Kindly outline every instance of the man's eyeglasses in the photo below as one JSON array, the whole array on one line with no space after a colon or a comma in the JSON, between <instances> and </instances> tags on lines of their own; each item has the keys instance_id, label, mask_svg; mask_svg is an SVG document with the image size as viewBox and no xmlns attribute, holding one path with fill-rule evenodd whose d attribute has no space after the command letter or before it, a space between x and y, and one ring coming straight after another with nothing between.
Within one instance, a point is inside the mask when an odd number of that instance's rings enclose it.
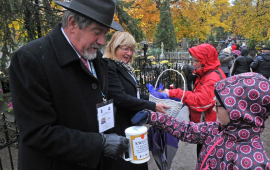
<instances>
[{"instance_id":1,"label":"man's eyeglasses","mask_svg":"<svg viewBox=\"0 0 270 170\"><path fill-rule=\"evenodd\" d=\"M217 101L215 104L216 112L218 112L218 107L224 107L220 104L217 104Z\"/></svg>"},{"instance_id":2,"label":"man's eyeglasses","mask_svg":"<svg viewBox=\"0 0 270 170\"><path fill-rule=\"evenodd\" d=\"M123 50L124 52L128 53L130 50L133 54L135 50L129 47L123 47L119 46L119 48Z\"/></svg>"}]
</instances>

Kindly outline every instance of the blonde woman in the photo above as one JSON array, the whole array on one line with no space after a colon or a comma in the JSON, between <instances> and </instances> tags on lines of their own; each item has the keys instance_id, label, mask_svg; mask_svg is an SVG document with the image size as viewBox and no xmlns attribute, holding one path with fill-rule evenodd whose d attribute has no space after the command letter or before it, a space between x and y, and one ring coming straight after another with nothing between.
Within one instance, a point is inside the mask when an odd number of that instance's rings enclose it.
<instances>
[{"instance_id":1,"label":"blonde woman","mask_svg":"<svg viewBox=\"0 0 270 170\"><path fill-rule=\"evenodd\" d=\"M133 126L130 120L137 112L144 109L148 109L163 113L166 113L164 109L169 108L163 104L155 103L148 101L148 95L140 95L138 88L138 83L134 75L134 70L131 64L132 64L136 45L136 41L132 35L126 32L116 32L113 36L108 44L104 54L104 58L107 58L108 64L108 99L113 99L116 107L115 122L115 126L112 130L113 132L123 136L126 134L124 132L127 127ZM129 162L122 160L114 161L111 169L118 170L139 170L137 169L144 170L148 169L147 163L141 164L133 164Z\"/></svg>"}]
</instances>

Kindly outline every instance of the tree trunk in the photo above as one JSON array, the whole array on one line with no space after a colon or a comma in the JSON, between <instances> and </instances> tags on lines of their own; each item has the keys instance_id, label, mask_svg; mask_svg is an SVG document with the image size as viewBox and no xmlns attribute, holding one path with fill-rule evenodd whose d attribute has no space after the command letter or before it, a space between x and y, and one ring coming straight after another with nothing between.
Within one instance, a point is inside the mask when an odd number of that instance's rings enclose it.
<instances>
[{"instance_id":1,"label":"tree trunk","mask_svg":"<svg viewBox=\"0 0 270 170\"><path fill-rule=\"evenodd\" d=\"M34 13L35 13L35 17L36 23L37 28L38 38L41 38L42 37L41 30L40 22L39 11L39 0L35 0L35 4L37 5L37 8Z\"/></svg>"}]
</instances>

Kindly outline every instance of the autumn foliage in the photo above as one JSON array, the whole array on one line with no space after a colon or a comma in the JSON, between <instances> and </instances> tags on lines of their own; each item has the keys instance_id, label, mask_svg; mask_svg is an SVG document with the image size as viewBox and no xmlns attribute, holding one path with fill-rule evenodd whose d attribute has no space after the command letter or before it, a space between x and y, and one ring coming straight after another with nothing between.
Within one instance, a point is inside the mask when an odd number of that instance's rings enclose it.
<instances>
[{"instance_id":1,"label":"autumn foliage","mask_svg":"<svg viewBox=\"0 0 270 170\"><path fill-rule=\"evenodd\" d=\"M225 32L230 32L234 35L238 35L247 38L254 39L258 41L269 40L270 38L270 0L234 0L234 4L230 4L228 0L178 0L170 1L173 21L177 40L181 41L182 38L187 38L193 40L197 39L202 41L206 40L211 31L219 27L224 28ZM134 4L128 9L126 9L129 15L140 21L140 26L142 29L147 40L151 41L154 37L157 26L159 22L160 7L163 2L162 0L124 0L128 2L134 1Z\"/></svg>"},{"instance_id":2,"label":"autumn foliage","mask_svg":"<svg viewBox=\"0 0 270 170\"><path fill-rule=\"evenodd\" d=\"M233 35L238 35L250 39L258 41L270 40L270 0L233 0L233 4L229 4L229 0L169 0L171 11L171 15L173 22L175 35L178 43L184 38L191 40L196 40L205 41L211 33L216 34L215 28L221 28L225 31ZM49 0L23 0L19 1L15 0L1 1L0 5L1 9L0 18L1 18L0 31L1 45L5 44L8 36L12 38L12 41L17 43L22 41L27 42L31 40L47 34L53 27L57 19L56 15L60 17L62 8L53 1ZM164 0L116 0L117 5L116 9L115 20L122 24L126 31L130 32L138 40L145 40L151 43L155 38L160 20L161 6ZM35 30L27 28L27 23L32 24L38 23L42 27L34 26ZM39 3L38 8L34 6L34 1ZM34 10L39 10L39 12L34 12ZM29 18L34 20L27 21ZM31 13L30 17L26 16ZM14 44L10 42L6 44ZM36 13L39 13L38 18ZM27 3L32 5L25 5ZM24 8L19 9L20 6Z\"/></svg>"}]
</instances>

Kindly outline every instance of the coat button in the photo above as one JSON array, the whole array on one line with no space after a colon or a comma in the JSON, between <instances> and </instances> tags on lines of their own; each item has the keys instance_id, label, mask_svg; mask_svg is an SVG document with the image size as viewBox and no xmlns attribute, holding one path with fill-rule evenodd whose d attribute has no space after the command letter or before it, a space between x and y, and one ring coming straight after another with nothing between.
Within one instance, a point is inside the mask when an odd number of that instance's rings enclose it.
<instances>
[{"instance_id":1,"label":"coat button","mask_svg":"<svg viewBox=\"0 0 270 170\"><path fill-rule=\"evenodd\" d=\"M92 86L93 89L97 89L97 84L95 83L93 83Z\"/></svg>"}]
</instances>

